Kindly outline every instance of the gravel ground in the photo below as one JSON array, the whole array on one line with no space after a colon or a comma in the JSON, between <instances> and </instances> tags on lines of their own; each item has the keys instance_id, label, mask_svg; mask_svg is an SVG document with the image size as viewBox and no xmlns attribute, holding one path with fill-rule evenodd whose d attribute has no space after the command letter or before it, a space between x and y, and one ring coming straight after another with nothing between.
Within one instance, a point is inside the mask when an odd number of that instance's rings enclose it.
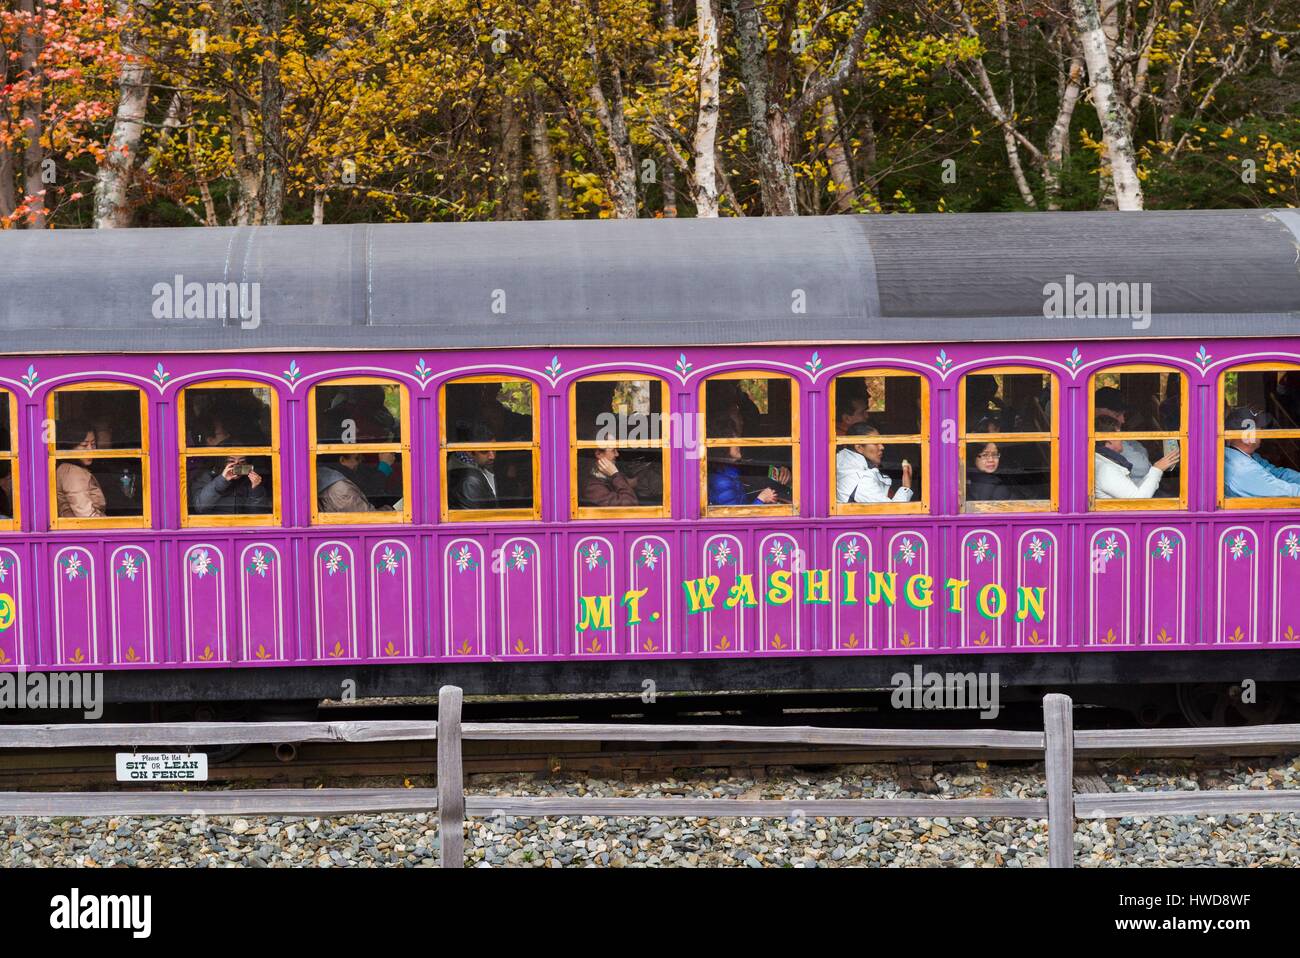
<instances>
[{"instance_id":1,"label":"gravel ground","mask_svg":"<svg viewBox=\"0 0 1300 958\"><path fill-rule=\"evenodd\" d=\"M821 819L810 816L803 820L577 818L475 820L466 841L471 866L578 867L828 867L851 866L1039 867L1045 865L1046 823L1001 819ZM159 867L436 867L438 848L436 818L426 813L311 819L286 817L54 819L0 818L0 866ZM529 776L477 776L468 789L478 795L665 796L810 799L827 798L914 797L1043 797L1041 767L974 764L933 766L847 766L816 773L792 772L762 780L703 775L642 784L603 779L537 780ZM1084 866L1187 865L1300 866L1300 815L1221 815L1078 822L1075 835L1077 862ZM1257 765L1234 761L1215 764L1180 762L1110 763L1099 770L1111 791L1259 788L1300 788L1300 757ZM327 784L396 785L389 780ZM429 785L426 779L408 779L411 785Z\"/></svg>"}]
</instances>

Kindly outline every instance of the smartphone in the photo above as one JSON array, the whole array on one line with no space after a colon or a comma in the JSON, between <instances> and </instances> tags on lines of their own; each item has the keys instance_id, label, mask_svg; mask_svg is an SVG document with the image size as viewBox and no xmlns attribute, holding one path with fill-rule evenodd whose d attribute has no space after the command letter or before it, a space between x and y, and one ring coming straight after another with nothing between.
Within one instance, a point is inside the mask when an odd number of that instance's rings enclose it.
<instances>
[{"instance_id":1,"label":"smartphone","mask_svg":"<svg viewBox=\"0 0 1300 958\"><path fill-rule=\"evenodd\" d=\"M244 463L234 464L232 471L233 475L238 476L246 476L253 470L253 466L249 463Z\"/></svg>"}]
</instances>

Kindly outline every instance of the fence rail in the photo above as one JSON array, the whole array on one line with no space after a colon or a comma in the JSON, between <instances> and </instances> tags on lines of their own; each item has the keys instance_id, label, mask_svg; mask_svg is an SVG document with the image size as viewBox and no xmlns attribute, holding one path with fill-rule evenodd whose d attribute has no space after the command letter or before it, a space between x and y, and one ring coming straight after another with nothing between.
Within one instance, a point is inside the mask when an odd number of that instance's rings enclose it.
<instances>
[{"instance_id":1,"label":"fence rail","mask_svg":"<svg viewBox=\"0 0 1300 958\"><path fill-rule=\"evenodd\" d=\"M1073 778L1074 752L1143 748L1177 748L1300 745L1300 725L1164 730L1074 731L1072 700L1058 693L1044 696L1044 731L845 729L788 726L778 727L532 723L461 723L463 690L447 685L438 692L438 721L268 722L0 726L0 748L173 747L184 745L437 740L437 788L404 789L266 789L210 791L0 792L0 814L21 816L204 815L267 814L320 815L423 811L438 812L442 867L464 867L464 824L468 818L573 816L694 818L783 817L1005 817L1047 820L1049 866L1072 867L1075 820L1141 816L1300 811L1300 790L1180 791L1129 793L1075 793ZM982 748L1043 756L1047 798L943 798L773 800L471 796L465 795L461 745L467 740L518 741L732 742L896 748Z\"/></svg>"}]
</instances>

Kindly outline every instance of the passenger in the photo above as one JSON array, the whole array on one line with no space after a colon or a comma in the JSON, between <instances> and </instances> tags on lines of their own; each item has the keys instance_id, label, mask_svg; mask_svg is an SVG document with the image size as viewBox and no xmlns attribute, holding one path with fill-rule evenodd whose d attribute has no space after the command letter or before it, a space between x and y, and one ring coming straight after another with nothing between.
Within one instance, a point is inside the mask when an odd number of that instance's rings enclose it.
<instances>
[{"instance_id":1,"label":"passenger","mask_svg":"<svg viewBox=\"0 0 1300 958\"><path fill-rule=\"evenodd\" d=\"M1224 461L1224 482L1226 495L1230 497L1268 497L1291 498L1300 497L1300 472L1270 463L1257 452L1263 442L1258 437L1244 438L1227 440ZM1268 413L1245 407L1237 407L1228 414L1225 425L1228 430L1247 430L1268 428L1272 421Z\"/></svg>"},{"instance_id":2,"label":"passenger","mask_svg":"<svg viewBox=\"0 0 1300 958\"><path fill-rule=\"evenodd\" d=\"M1001 461L1001 455L996 443L988 442L979 447L974 459L974 467L968 471L967 501L1003 501L1021 499L1019 490L1007 483L998 472Z\"/></svg>"},{"instance_id":3,"label":"passenger","mask_svg":"<svg viewBox=\"0 0 1300 958\"><path fill-rule=\"evenodd\" d=\"M223 515L234 514L266 514L271 512L271 497L262 477L243 455L226 456L224 463L220 459L201 461L188 475L191 511L195 514ZM216 415L210 416L201 433L204 445L216 447L230 444L231 438L223 420Z\"/></svg>"},{"instance_id":4,"label":"passenger","mask_svg":"<svg viewBox=\"0 0 1300 958\"><path fill-rule=\"evenodd\" d=\"M836 458L836 498L838 503L882 503L887 502L904 503L913 499L912 468L908 460L903 460L900 487L890 496L889 488L893 479L882 474L879 467L884 455L884 444L867 442L839 448ZM864 437L878 435L878 430L867 423L858 423L849 430L849 436Z\"/></svg>"},{"instance_id":5,"label":"passenger","mask_svg":"<svg viewBox=\"0 0 1300 958\"><path fill-rule=\"evenodd\" d=\"M91 467L106 496L106 515L142 515L142 507L140 499L140 487L136 476L118 461L99 459ZM98 419L93 424L99 449L115 449L112 423L106 419Z\"/></svg>"},{"instance_id":6,"label":"passenger","mask_svg":"<svg viewBox=\"0 0 1300 958\"><path fill-rule=\"evenodd\" d=\"M708 500L710 505L734 506L739 505L770 505L780 501L781 496L776 486L789 486L792 476L790 468L782 466L769 467L767 478L772 484L764 484L756 491L751 490L742 477L738 465L744 457L739 444L723 448L724 460L712 464L708 478ZM736 428L728 421L710 430L710 437L739 439Z\"/></svg>"},{"instance_id":7,"label":"passenger","mask_svg":"<svg viewBox=\"0 0 1300 958\"><path fill-rule=\"evenodd\" d=\"M868 421L868 399L860 393L851 391L841 386L837 392L836 411L836 435L848 435L850 430L854 425Z\"/></svg>"},{"instance_id":8,"label":"passenger","mask_svg":"<svg viewBox=\"0 0 1300 958\"><path fill-rule=\"evenodd\" d=\"M263 478L243 455L231 455L224 460L208 461L190 473L191 511L196 514L266 514L271 512L271 499Z\"/></svg>"},{"instance_id":9,"label":"passenger","mask_svg":"<svg viewBox=\"0 0 1300 958\"><path fill-rule=\"evenodd\" d=\"M1131 411L1120 390L1113 387L1104 387L1096 390L1094 397L1094 412L1096 417L1105 417L1112 420L1117 424L1116 429L1107 431L1124 431L1126 422ZM1143 481L1151 467L1149 456L1144 446L1140 443L1129 440L1123 440L1121 454L1130 464L1129 478L1137 484ZM1167 448L1166 452L1173 451Z\"/></svg>"},{"instance_id":10,"label":"passenger","mask_svg":"<svg viewBox=\"0 0 1300 958\"><path fill-rule=\"evenodd\" d=\"M454 509L495 509L501 507L494 468L497 453L492 450L453 452L448 463L449 506ZM473 442L491 442L494 438L483 425L479 424L471 432Z\"/></svg>"},{"instance_id":11,"label":"passenger","mask_svg":"<svg viewBox=\"0 0 1300 958\"><path fill-rule=\"evenodd\" d=\"M579 492L579 502L580 506L601 507L638 506L640 502L637 491L637 478L624 475L616 462L620 454L616 448L595 449L592 458L583 457L580 467L583 471Z\"/></svg>"},{"instance_id":12,"label":"passenger","mask_svg":"<svg viewBox=\"0 0 1300 958\"><path fill-rule=\"evenodd\" d=\"M13 518L12 491L12 470L0 477L0 519L8 520Z\"/></svg>"},{"instance_id":13,"label":"passenger","mask_svg":"<svg viewBox=\"0 0 1300 958\"><path fill-rule=\"evenodd\" d=\"M1123 455L1126 444L1120 439L1105 440L1100 438L1096 443L1094 462L1095 498L1100 499L1148 499L1153 497L1165 472L1177 464L1180 458L1180 450L1175 450L1152 463L1140 482L1135 482L1132 477L1130 461ZM1120 432L1119 424L1109 416L1097 415L1095 423L1095 431L1097 435Z\"/></svg>"},{"instance_id":14,"label":"passenger","mask_svg":"<svg viewBox=\"0 0 1300 958\"><path fill-rule=\"evenodd\" d=\"M57 513L59 518L102 518L106 516L105 497L98 481L89 468L95 461L92 456L79 461L60 460L56 470L56 489ZM59 449L94 450L98 447L94 430L87 424L74 421L63 421L58 424L56 435L57 445Z\"/></svg>"},{"instance_id":15,"label":"passenger","mask_svg":"<svg viewBox=\"0 0 1300 958\"><path fill-rule=\"evenodd\" d=\"M318 506L321 512L356 513L375 511L376 508L362 491L357 470L362 460L361 454L349 453L324 458L317 463Z\"/></svg>"}]
</instances>

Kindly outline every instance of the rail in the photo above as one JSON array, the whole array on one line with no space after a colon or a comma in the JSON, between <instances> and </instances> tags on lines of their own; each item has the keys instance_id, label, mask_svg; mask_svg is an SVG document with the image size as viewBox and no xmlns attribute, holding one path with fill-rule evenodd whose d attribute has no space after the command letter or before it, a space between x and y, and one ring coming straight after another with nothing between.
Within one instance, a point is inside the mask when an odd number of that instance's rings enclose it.
<instances>
[{"instance_id":1,"label":"rail","mask_svg":"<svg viewBox=\"0 0 1300 958\"><path fill-rule=\"evenodd\" d=\"M1049 867L1073 867L1075 820L1159 815L1300 812L1300 790L1171 791L1132 793L1074 792L1073 752L1141 748L1181 748L1300 745L1300 725L1189 729L1074 731L1071 698L1053 693L1044 697L1044 731L847 729L783 726L575 724L557 723L461 723L463 690L447 685L438 692L438 721L268 722L0 726L0 748L194 745L437 740L437 788L366 789L362 788L80 792L0 792L0 814L18 816L193 815L267 814L326 815L437 810L443 867L464 867L464 826L467 819L499 816L648 816L673 818L804 817L907 818L943 816L1047 819ZM1043 756L1047 798L923 798L774 800L465 796L461 743L466 740L533 741L737 742L908 748L984 748Z\"/></svg>"}]
</instances>

